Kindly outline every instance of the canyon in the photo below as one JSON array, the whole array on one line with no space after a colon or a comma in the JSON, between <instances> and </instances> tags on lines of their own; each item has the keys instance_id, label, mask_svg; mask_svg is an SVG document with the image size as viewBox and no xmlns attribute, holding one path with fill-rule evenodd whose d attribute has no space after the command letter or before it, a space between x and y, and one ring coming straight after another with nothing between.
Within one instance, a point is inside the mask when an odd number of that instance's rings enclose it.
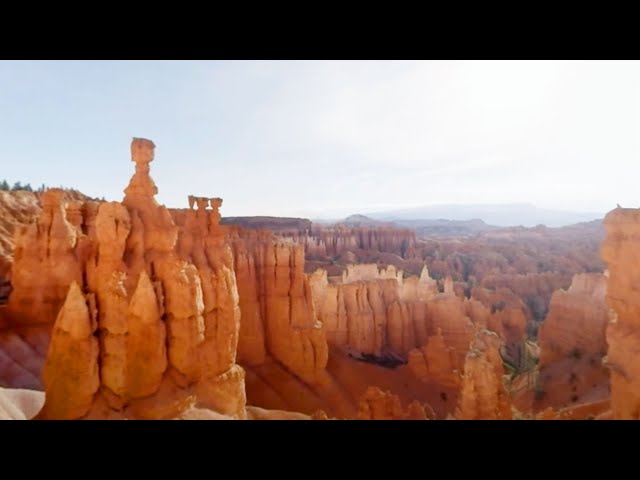
<instances>
[{"instance_id":1,"label":"canyon","mask_svg":"<svg viewBox=\"0 0 640 480\"><path fill-rule=\"evenodd\" d=\"M0 419L295 419L424 420L634 418L640 417L640 375L632 364L635 344L633 253L640 221L636 210L616 209L601 221L560 228L505 228L486 230L464 237L425 237L412 229L357 221L322 226L304 219L221 216L222 198L187 196L184 208L168 208L155 201L158 189L150 174L156 146L148 139L133 139L130 152L135 169L121 202L100 201L58 188L39 192L0 192Z\"/></svg>"}]
</instances>

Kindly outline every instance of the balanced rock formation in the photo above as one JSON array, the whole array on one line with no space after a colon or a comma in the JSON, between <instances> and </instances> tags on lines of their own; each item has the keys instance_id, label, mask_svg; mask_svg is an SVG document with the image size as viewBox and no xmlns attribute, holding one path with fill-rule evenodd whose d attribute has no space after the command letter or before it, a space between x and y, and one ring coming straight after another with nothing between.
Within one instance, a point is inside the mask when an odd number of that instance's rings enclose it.
<instances>
[{"instance_id":1,"label":"balanced rock formation","mask_svg":"<svg viewBox=\"0 0 640 480\"><path fill-rule=\"evenodd\" d=\"M640 209L617 208L607 214L604 221L606 236L601 249L601 254L608 267L606 302L613 311L606 333L608 348L605 364L610 369L612 419L640 419L640 364L637 353L640 346L640 298L636 287L640 282L640 257L638 253L640 245Z\"/></svg>"},{"instance_id":2,"label":"balanced rock formation","mask_svg":"<svg viewBox=\"0 0 640 480\"><path fill-rule=\"evenodd\" d=\"M218 210L221 199L210 199L214 209L207 209L210 200L198 199L198 208L171 212L153 199L158 190L149 174L149 165L154 156L154 143L144 139L134 139L131 149L136 171L126 191L123 203L108 203L65 206L60 191L47 191L42 216L19 240L16 255L16 284L9 301L16 322L36 322L38 312L57 313L43 375L46 397L39 419L107 418L173 418L192 407L209 409L224 415L240 418L245 416L244 372L236 363L240 313L231 249L225 243ZM38 320L48 322L48 315ZM61 308L55 309L62 297Z\"/></svg>"}]
</instances>

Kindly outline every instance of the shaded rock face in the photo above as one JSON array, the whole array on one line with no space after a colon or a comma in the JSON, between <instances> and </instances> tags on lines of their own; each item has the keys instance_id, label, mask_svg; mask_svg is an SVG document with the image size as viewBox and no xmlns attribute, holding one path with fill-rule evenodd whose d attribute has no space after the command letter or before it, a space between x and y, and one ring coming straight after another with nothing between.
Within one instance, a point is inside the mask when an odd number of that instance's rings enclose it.
<instances>
[{"instance_id":1,"label":"shaded rock face","mask_svg":"<svg viewBox=\"0 0 640 480\"><path fill-rule=\"evenodd\" d=\"M464 373L456 413L456 418L466 420L510 420L512 416L510 399L502 380L504 373L502 362L498 351L500 344L499 338L495 333L487 331L480 331L465 358Z\"/></svg>"},{"instance_id":2,"label":"shaded rock face","mask_svg":"<svg viewBox=\"0 0 640 480\"><path fill-rule=\"evenodd\" d=\"M235 363L240 317L239 302L231 249L225 243L218 210L221 199L197 199L197 209L170 211L154 200L157 188L149 175L149 165L154 155L154 144L144 138L132 141L132 159L136 165L136 172L126 190L124 202L66 204L60 191L50 189L43 198L43 211L35 224L28 227L17 240L14 289L7 305L13 326L54 322L43 377L46 399L38 418L51 419L96 418L171 418L194 406L236 417L245 415L244 371Z\"/></svg>"},{"instance_id":3,"label":"shaded rock face","mask_svg":"<svg viewBox=\"0 0 640 480\"><path fill-rule=\"evenodd\" d=\"M574 276L571 286L568 290L559 290L554 293L550 305L549 313L541 326L539 334L540 356L540 372L538 384L541 395L538 403L555 407L580 403L586 394L590 402L605 400L608 395L608 373L601 363L607 349L605 334L609 318L609 308L605 302L606 278L603 274L579 274Z\"/></svg>"},{"instance_id":4,"label":"shaded rock face","mask_svg":"<svg viewBox=\"0 0 640 480\"><path fill-rule=\"evenodd\" d=\"M617 208L607 214L604 221L606 236L601 248L601 255L608 267L606 302L613 311L606 335L608 350L604 363L610 369L612 419L640 419L640 362L638 362L638 352L640 348L640 297L636 288L640 283L640 210Z\"/></svg>"}]
</instances>

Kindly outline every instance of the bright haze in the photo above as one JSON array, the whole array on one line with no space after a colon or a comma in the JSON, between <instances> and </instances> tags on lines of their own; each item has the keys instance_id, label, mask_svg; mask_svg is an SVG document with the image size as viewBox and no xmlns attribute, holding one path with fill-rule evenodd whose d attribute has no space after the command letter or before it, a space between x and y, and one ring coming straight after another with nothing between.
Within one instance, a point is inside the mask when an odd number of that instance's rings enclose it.
<instances>
[{"instance_id":1,"label":"bright haze","mask_svg":"<svg viewBox=\"0 0 640 480\"><path fill-rule=\"evenodd\" d=\"M170 207L186 207L188 194L224 197L223 215L262 215L336 218L354 213L397 211L436 205L530 204L537 208L592 213L595 218L616 206L640 207L638 183L640 176L640 63L607 61L34 61L23 62L0 61L0 179L77 188L90 196L119 200L133 170L128 147L132 136L150 138L158 145L151 173L159 188L158 200Z\"/></svg>"}]
</instances>

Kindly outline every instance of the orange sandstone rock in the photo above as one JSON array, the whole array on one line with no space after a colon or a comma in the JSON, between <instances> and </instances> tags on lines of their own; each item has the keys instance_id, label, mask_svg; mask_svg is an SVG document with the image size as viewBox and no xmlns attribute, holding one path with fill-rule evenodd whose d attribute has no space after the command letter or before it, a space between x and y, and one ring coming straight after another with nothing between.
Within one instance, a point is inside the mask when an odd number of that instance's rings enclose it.
<instances>
[{"instance_id":1,"label":"orange sandstone rock","mask_svg":"<svg viewBox=\"0 0 640 480\"><path fill-rule=\"evenodd\" d=\"M485 420L512 419L510 399L502 381L502 377L504 373L498 351L499 341L495 332L481 331L466 357L458 408L456 412L456 419L473 420L479 419Z\"/></svg>"},{"instance_id":2,"label":"orange sandstone rock","mask_svg":"<svg viewBox=\"0 0 640 480\"><path fill-rule=\"evenodd\" d=\"M437 294L436 282L428 277L428 269L424 268L421 276L403 280L403 273L392 267L380 270L374 265L350 265L343 274L342 283L329 283L326 270L318 270L310 276L311 289L318 317L322 322L330 344L344 349L354 356L370 356L382 359L387 358L401 359L407 356L408 352L426 340L428 333L425 303Z\"/></svg>"},{"instance_id":3,"label":"orange sandstone rock","mask_svg":"<svg viewBox=\"0 0 640 480\"><path fill-rule=\"evenodd\" d=\"M81 232L67 221L63 200L65 191L59 189L52 189L45 192L42 197L43 210L36 222L20 229L16 235L12 281L13 290L8 302L6 314L12 325L21 325L41 323L53 323L60 308L65 299L68 287L73 282L82 284L82 259L76 249Z\"/></svg>"},{"instance_id":4,"label":"orange sandstone rock","mask_svg":"<svg viewBox=\"0 0 640 480\"><path fill-rule=\"evenodd\" d=\"M429 418L424 407L419 402L415 401L411 403L405 412L402 407L399 397L388 391L384 392L376 387L369 387L361 399L358 415L358 420L426 420ZM426 406L430 412L430 407Z\"/></svg>"},{"instance_id":5,"label":"orange sandstone rock","mask_svg":"<svg viewBox=\"0 0 640 480\"><path fill-rule=\"evenodd\" d=\"M604 360L610 371L612 418L617 419L640 419L640 364L637 357L637 352L640 345L640 298L637 294L635 286L640 283L640 257L638 253L640 234L640 210L617 208L607 214L604 221L606 236L601 248L601 255L608 268L606 299L608 306L614 311L606 332L608 351Z\"/></svg>"},{"instance_id":6,"label":"orange sandstone rock","mask_svg":"<svg viewBox=\"0 0 640 480\"><path fill-rule=\"evenodd\" d=\"M605 331L608 321L609 309L605 302L606 284L606 277L601 274L581 274L575 275L569 290L558 290L553 294L549 312L539 331L539 342L541 349L540 368L570 356L578 351L579 356L596 355L602 357L606 351Z\"/></svg>"},{"instance_id":7,"label":"orange sandstone rock","mask_svg":"<svg viewBox=\"0 0 640 480\"><path fill-rule=\"evenodd\" d=\"M71 286L64 304L57 317L43 374L46 396L43 408L38 415L39 418L52 419L75 419L84 416L91 407L96 393L100 385L100 379L98 365L99 348L97 338L93 335L97 326L95 319L91 317L87 302L78 284L74 282Z\"/></svg>"},{"instance_id":8,"label":"orange sandstone rock","mask_svg":"<svg viewBox=\"0 0 640 480\"><path fill-rule=\"evenodd\" d=\"M248 360L248 364L259 365L265 361L267 353L310 385L321 381L328 356L328 348L325 333L317 319L308 278L304 273L304 257L302 247L287 241L274 241L269 233L245 231L236 227L228 230L229 239L236 253L236 264L243 272L239 289L247 316L247 326L241 326L238 357Z\"/></svg>"},{"instance_id":9,"label":"orange sandstone rock","mask_svg":"<svg viewBox=\"0 0 640 480\"><path fill-rule=\"evenodd\" d=\"M149 175L149 164L153 159L153 142L134 138L131 157L136 164L136 172L126 190L123 204L112 202L84 208L74 204L68 221L58 192L50 193L38 225L51 225L49 233L31 229L32 242L39 246L44 240L52 245L45 256L33 258L33 268L38 268L41 285L67 285L68 294L55 326L45 368L46 401L39 418L172 418L191 408L211 409L223 415L245 418L244 371L235 363L240 316L232 254L219 224L221 199L196 199L198 210L170 211L155 201L156 186ZM41 309L47 305L40 292L19 283L14 292L21 304ZM79 284L90 293L85 302ZM70 392L73 382L80 384L76 391ZM69 264L64 268L53 269L61 262ZM26 241L25 250L36 248Z\"/></svg>"}]
</instances>

